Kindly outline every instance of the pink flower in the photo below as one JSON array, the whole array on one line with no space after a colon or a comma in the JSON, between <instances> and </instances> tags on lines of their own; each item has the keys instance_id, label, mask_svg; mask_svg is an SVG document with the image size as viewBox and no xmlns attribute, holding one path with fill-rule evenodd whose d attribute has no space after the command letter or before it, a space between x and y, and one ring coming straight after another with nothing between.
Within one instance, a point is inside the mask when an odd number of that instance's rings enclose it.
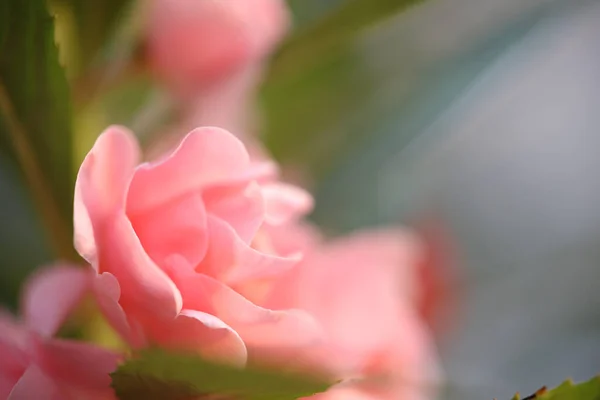
<instances>
[{"instance_id":1,"label":"pink flower","mask_svg":"<svg viewBox=\"0 0 600 400\"><path fill-rule=\"evenodd\" d=\"M26 285L22 307L23 321L18 323L9 313L0 312L0 398L14 400L38 399L43 400L90 400L113 399L109 373L115 370L119 358L116 354L88 344L52 338L69 313L89 290L92 276L88 270L73 267L60 266L39 271Z\"/></svg>"},{"instance_id":2,"label":"pink flower","mask_svg":"<svg viewBox=\"0 0 600 400\"><path fill-rule=\"evenodd\" d=\"M194 93L222 81L253 64L260 63L281 39L288 28L290 20L284 0L152 0L147 11L147 46L150 63L160 78L176 93Z\"/></svg>"},{"instance_id":3,"label":"pink flower","mask_svg":"<svg viewBox=\"0 0 600 400\"><path fill-rule=\"evenodd\" d=\"M312 199L301 190L276 183L272 163L252 163L243 145L230 133L218 128L199 128L190 133L175 151L155 162L138 164L139 148L133 135L122 127L111 127L101 135L81 166L75 187L75 247L98 273L95 285L100 306L116 330L134 346L139 347L154 343L165 347L192 349L204 355L244 364L249 350L270 346L285 348L310 343L318 338L320 332L313 318L307 312L291 309L272 310L258 306L240 294L247 283L270 279L293 267L299 260L299 254L274 255L258 251L251 245L259 229L265 224L292 220L310 208Z\"/></svg>"},{"instance_id":4,"label":"pink flower","mask_svg":"<svg viewBox=\"0 0 600 400\"><path fill-rule=\"evenodd\" d=\"M168 93L174 100L179 117L175 127L167 129L150 148L150 155L164 152L181 141L181 134L199 126L218 126L236 134L248 147L260 149L260 145L256 140L259 124L259 114L255 108L254 99L265 69L266 59L287 32L290 25L290 16L284 0L151 0L147 5L146 27L147 51L149 63L158 81L166 87Z\"/></svg>"},{"instance_id":5,"label":"pink flower","mask_svg":"<svg viewBox=\"0 0 600 400\"><path fill-rule=\"evenodd\" d=\"M306 369L322 368L337 379L351 380L318 397L320 399L386 399L395 400L427 398L429 387L436 383L439 377L434 348L428 332L415 307L417 284L416 269L421 255L419 244L414 237L400 230L378 230L362 232L330 242L321 241L305 226L287 226L270 230L271 246L289 250L295 246L301 246L306 255L301 263L283 277L265 297L263 305L273 308L299 308L312 314L324 329L325 341L295 355L295 360L301 360Z\"/></svg>"}]
</instances>

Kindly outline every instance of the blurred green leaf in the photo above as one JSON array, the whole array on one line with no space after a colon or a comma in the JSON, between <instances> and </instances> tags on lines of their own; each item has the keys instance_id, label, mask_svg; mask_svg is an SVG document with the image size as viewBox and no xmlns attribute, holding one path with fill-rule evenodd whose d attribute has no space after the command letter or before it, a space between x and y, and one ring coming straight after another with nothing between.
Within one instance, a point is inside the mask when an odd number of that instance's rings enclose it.
<instances>
[{"instance_id":1,"label":"blurred green leaf","mask_svg":"<svg viewBox=\"0 0 600 400\"><path fill-rule=\"evenodd\" d=\"M67 82L62 68L59 64L57 47L54 42L54 22L46 9L44 0L5 0L0 7L1 34L0 41L0 148L12 161L17 163L29 187L58 255L64 258L72 257L72 201L74 182L74 175L72 167L72 145L71 106Z\"/></svg>"},{"instance_id":2,"label":"blurred green leaf","mask_svg":"<svg viewBox=\"0 0 600 400\"><path fill-rule=\"evenodd\" d=\"M522 399L519 394L514 396L512 400L593 400L600 400L600 377L595 377L586 382L575 384L569 380L565 382L556 388L551 390L541 389L533 395L526 397Z\"/></svg>"},{"instance_id":3,"label":"blurred green leaf","mask_svg":"<svg viewBox=\"0 0 600 400\"><path fill-rule=\"evenodd\" d=\"M255 369L240 369L219 364L210 363L195 356L169 353L158 350L150 350L142 353L140 357L128 361L112 374L112 385L119 399L123 400L144 399L166 400L196 398L207 398L257 400L293 400L327 390L328 385L305 377L295 376Z\"/></svg>"},{"instance_id":4,"label":"blurred green leaf","mask_svg":"<svg viewBox=\"0 0 600 400\"><path fill-rule=\"evenodd\" d=\"M346 0L287 0L288 6L292 12L294 28L296 29L301 28L306 24L310 24L321 18L325 14L345 1Z\"/></svg>"},{"instance_id":5,"label":"blurred green leaf","mask_svg":"<svg viewBox=\"0 0 600 400\"><path fill-rule=\"evenodd\" d=\"M308 164L321 172L341 150L339 142L347 139L348 130L339 123L352 115L376 88L373 82L372 72L367 68L357 43L366 29L391 17L420 1L418 0L352 0L344 3L319 21L295 33L284 45L273 60L270 72L263 87L261 99L266 116L265 142L276 158L287 162Z\"/></svg>"},{"instance_id":6,"label":"blurred green leaf","mask_svg":"<svg viewBox=\"0 0 600 400\"><path fill-rule=\"evenodd\" d=\"M76 114L77 136L75 140L76 163L80 163L94 143L100 132L110 125L115 124L127 126L135 132L138 136L144 133L137 124L137 120L143 117L147 103L151 102L154 91L154 83L148 75L139 74L114 87L107 88L97 95ZM160 118L157 112L155 117Z\"/></svg>"},{"instance_id":7,"label":"blurred green leaf","mask_svg":"<svg viewBox=\"0 0 600 400\"><path fill-rule=\"evenodd\" d=\"M70 13L70 17L68 22L74 25L69 39L76 41L77 64L76 69L79 71L83 70L96 60L100 52L106 44L109 38L113 37L115 29L118 25L119 20L123 13L132 2L131 0L104 0L100 1L80 0L54 0L56 4L62 7L66 6Z\"/></svg>"},{"instance_id":8,"label":"blurred green leaf","mask_svg":"<svg viewBox=\"0 0 600 400\"><path fill-rule=\"evenodd\" d=\"M356 32L369 26L380 22L384 19L392 17L398 12L404 10L408 7L420 2L420 0L348 0L312 26L294 36L289 40L280 57L284 58L302 50L315 51L315 44L325 47L329 46L331 42L350 39Z\"/></svg>"},{"instance_id":9,"label":"blurred green leaf","mask_svg":"<svg viewBox=\"0 0 600 400\"><path fill-rule=\"evenodd\" d=\"M17 164L10 159L0 149L0 220L2 224L0 231L0 253L2 257L2 268L0 268L0 304L16 312L21 284L32 269L53 259L50 243L44 239L44 232L40 219L36 217L35 206L23 180Z\"/></svg>"}]
</instances>

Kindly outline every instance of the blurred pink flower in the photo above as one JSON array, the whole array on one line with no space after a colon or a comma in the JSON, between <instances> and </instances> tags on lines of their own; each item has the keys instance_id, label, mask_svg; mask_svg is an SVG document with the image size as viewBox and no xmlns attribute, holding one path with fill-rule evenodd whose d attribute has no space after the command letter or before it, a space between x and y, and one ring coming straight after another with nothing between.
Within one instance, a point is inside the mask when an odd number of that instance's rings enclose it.
<instances>
[{"instance_id":1,"label":"blurred pink flower","mask_svg":"<svg viewBox=\"0 0 600 400\"><path fill-rule=\"evenodd\" d=\"M420 243L409 233L395 229L383 229L360 232L338 240L323 242L309 226L296 225L270 228L271 246L290 252L295 246L306 255L299 265L284 276L264 298L263 304L270 308L299 308L312 314L324 329L325 341L294 355L295 362L302 361L307 369L323 368L336 379L354 379L316 398L323 399L385 399L396 400L425 398L440 378L435 350L428 332L415 307L418 285L416 273L421 254Z\"/></svg>"},{"instance_id":2,"label":"blurred pink flower","mask_svg":"<svg viewBox=\"0 0 600 400\"><path fill-rule=\"evenodd\" d=\"M419 296L417 309L436 335L443 335L456 324L460 316L459 298L462 292L459 284L460 272L457 264L459 255L457 244L448 230L444 220L434 215L428 215L416 222L415 229L424 244L424 256L418 268L418 277L419 285L422 289Z\"/></svg>"},{"instance_id":3,"label":"blurred pink flower","mask_svg":"<svg viewBox=\"0 0 600 400\"><path fill-rule=\"evenodd\" d=\"M284 0L153 0L148 3L146 23L147 51L149 62L157 78L174 100L178 116L176 125L165 130L157 142L152 142L147 155L160 154L177 145L182 139L181 132L187 132L199 126L218 126L236 134L251 149L264 154L261 145L256 141L259 114L255 108L256 92L263 77L267 58L289 29L291 19Z\"/></svg>"},{"instance_id":4,"label":"blurred pink flower","mask_svg":"<svg viewBox=\"0 0 600 400\"><path fill-rule=\"evenodd\" d=\"M114 327L136 348L153 343L167 347L191 349L204 355L242 364L246 361L248 350L264 347L291 347L311 342L319 338L319 330L312 316L304 311L289 309L275 311L258 306L242 296L238 290L246 282L270 278L286 271L298 262L300 254L273 255L258 251L250 245L262 224L289 221L308 211L312 205L312 198L302 190L277 183L274 179L274 166L270 163L253 163L241 142L227 131L217 128L199 128L188 134L176 150L152 163L138 164L139 148L134 136L124 128L111 127L100 136L80 168L75 189L75 245L78 251L97 271L96 290L100 306Z\"/></svg>"},{"instance_id":5,"label":"blurred pink flower","mask_svg":"<svg viewBox=\"0 0 600 400\"><path fill-rule=\"evenodd\" d=\"M83 343L52 338L69 314L79 303L84 295L89 292L92 276L89 270L65 266L58 266L41 270L30 279L25 287L22 305L23 321L17 321L7 312L0 312L0 399L16 400L36 399L43 400L87 400L114 399L109 373L113 372L116 368L119 356L107 350Z\"/></svg>"},{"instance_id":6,"label":"blurred pink flower","mask_svg":"<svg viewBox=\"0 0 600 400\"><path fill-rule=\"evenodd\" d=\"M148 55L152 67L160 78L173 92L186 98L219 84L239 72L263 61L281 39L289 27L290 17L284 0L151 0L148 5L146 30Z\"/></svg>"}]
</instances>

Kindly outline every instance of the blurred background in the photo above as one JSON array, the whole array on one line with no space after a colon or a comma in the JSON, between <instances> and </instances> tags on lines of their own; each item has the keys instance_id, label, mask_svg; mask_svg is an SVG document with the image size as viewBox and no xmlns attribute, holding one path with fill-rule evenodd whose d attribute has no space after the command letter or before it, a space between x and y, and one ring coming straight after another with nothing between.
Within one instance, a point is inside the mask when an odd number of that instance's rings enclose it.
<instances>
[{"instance_id":1,"label":"blurred background","mask_svg":"<svg viewBox=\"0 0 600 400\"><path fill-rule=\"evenodd\" d=\"M544 385L553 386L568 377L583 381L600 370L600 179L600 1L586 0L289 0L295 24L292 33L273 56L259 94L262 138L272 155L286 166L289 177L309 186L318 200L312 218L328 232L337 233L373 225L403 223L421 232L435 254L432 262L440 292L445 293L431 316L448 381L440 398L452 400L509 399L516 390L527 394ZM55 0L50 6L57 19L57 35L70 84L76 81L71 112L75 117L70 147L76 166L107 123L131 125L143 140L151 136L156 117L169 114L148 77L142 73L120 85L103 84L125 74L123 64L135 64L143 51L136 43L136 3L113 0L86 6L85 1ZM13 157L2 148L0 155L0 297L8 307L15 307L20 283L32 269L56 258ZM84 80L78 75L87 59L100 66L109 59L114 69ZM95 30L88 43L70 43L84 29ZM61 139L48 130L43 146L52 146Z\"/></svg>"}]
</instances>

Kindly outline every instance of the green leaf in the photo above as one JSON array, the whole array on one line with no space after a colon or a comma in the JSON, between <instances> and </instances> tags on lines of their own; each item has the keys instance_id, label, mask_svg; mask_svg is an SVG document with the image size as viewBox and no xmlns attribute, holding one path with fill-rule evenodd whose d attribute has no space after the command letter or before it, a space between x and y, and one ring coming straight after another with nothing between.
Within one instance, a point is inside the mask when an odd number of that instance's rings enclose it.
<instances>
[{"instance_id":1,"label":"green leaf","mask_svg":"<svg viewBox=\"0 0 600 400\"><path fill-rule=\"evenodd\" d=\"M288 47L284 49L284 57L286 52L293 52L298 51L301 46L305 46L313 48L315 42L328 44L330 41L339 40L350 37L359 30L381 21L382 19L389 18L399 11L403 10L421 0L351 0L344 3L313 26L293 37L289 40Z\"/></svg>"},{"instance_id":2,"label":"green leaf","mask_svg":"<svg viewBox=\"0 0 600 400\"><path fill-rule=\"evenodd\" d=\"M58 255L64 258L72 258L72 212L74 177L72 162L72 144L71 105L68 87L64 72L58 61L58 51L54 41L54 22L46 9L44 0L3 0L0 10L0 151L17 164L29 187Z\"/></svg>"},{"instance_id":3,"label":"green leaf","mask_svg":"<svg viewBox=\"0 0 600 400\"><path fill-rule=\"evenodd\" d=\"M600 377L597 376L583 383L575 384L569 380L565 382L556 388L551 390L547 390L543 388L539 390L534 394L521 399L520 394L516 394L513 400L590 400L600 400Z\"/></svg>"},{"instance_id":4,"label":"green leaf","mask_svg":"<svg viewBox=\"0 0 600 400\"><path fill-rule=\"evenodd\" d=\"M262 100L266 121L265 142L276 158L291 163L301 163L313 167L313 173L322 172L335 158L353 125L350 119L361 111L364 100L377 90L372 73L372 69L366 66L358 44L366 29L416 4L420 0L354 0L345 2L319 21L295 33L283 46L274 58L262 92Z\"/></svg>"},{"instance_id":5,"label":"green leaf","mask_svg":"<svg viewBox=\"0 0 600 400\"><path fill-rule=\"evenodd\" d=\"M53 4L59 17L68 13L69 18L60 18L66 23L72 25L68 30L71 34L65 39L76 41L72 45L76 54L76 61L77 65L73 66L77 70L75 74L84 70L98 58L100 52L106 45L108 40L112 37L122 15L132 2L131 0L104 0L100 1L80 0L54 0Z\"/></svg>"},{"instance_id":6,"label":"green leaf","mask_svg":"<svg viewBox=\"0 0 600 400\"><path fill-rule=\"evenodd\" d=\"M267 400L293 400L327 390L328 385L309 378L251 368L241 369L209 362L192 355L175 354L157 350L149 350L120 366L112 375L112 385L119 399L124 400L144 399L169 400L199 398L204 399Z\"/></svg>"}]
</instances>

